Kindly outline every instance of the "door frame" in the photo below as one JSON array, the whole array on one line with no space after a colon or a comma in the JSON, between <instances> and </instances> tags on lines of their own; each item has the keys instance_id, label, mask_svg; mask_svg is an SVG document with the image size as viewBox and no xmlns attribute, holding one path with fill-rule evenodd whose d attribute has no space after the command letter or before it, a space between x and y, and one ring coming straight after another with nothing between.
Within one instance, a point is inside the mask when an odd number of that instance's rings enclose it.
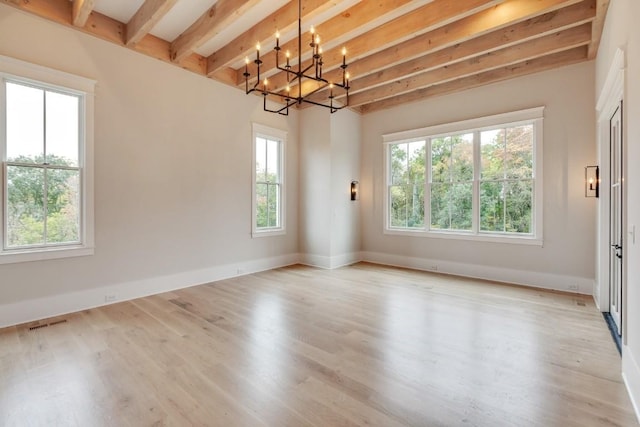
<instances>
[{"instance_id":1,"label":"door frame","mask_svg":"<svg viewBox=\"0 0 640 427\"><path fill-rule=\"evenodd\" d=\"M601 312L608 312L610 305L609 264L610 254L609 240L610 226L610 119L615 111L624 100L625 76L625 52L619 48L615 52L607 77L596 106L597 114L597 141L598 163L601 169L600 178L600 190L597 213L596 285L594 291L594 298L598 307ZM622 311L620 333L622 337L622 342L626 345L626 336L625 332L626 316L627 263L623 262L622 281ZM627 188L623 185L622 202L623 210L622 214L623 246L622 253L626 255L628 242L627 233L627 217L625 209L627 202ZM622 109L622 126L622 149L623 153L627 152L627 147L625 109ZM623 155L623 182L627 170L626 157Z\"/></svg>"}]
</instances>

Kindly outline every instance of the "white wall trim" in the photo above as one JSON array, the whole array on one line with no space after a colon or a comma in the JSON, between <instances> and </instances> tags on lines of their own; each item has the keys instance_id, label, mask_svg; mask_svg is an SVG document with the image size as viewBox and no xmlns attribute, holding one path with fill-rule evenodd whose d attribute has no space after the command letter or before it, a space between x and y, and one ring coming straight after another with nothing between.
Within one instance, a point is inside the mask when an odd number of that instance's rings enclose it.
<instances>
[{"instance_id":1,"label":"white wall trim","mask_svg":"<svg viewBox=\"0 0 640 427\"><path fill-rule=\"evenodd\" d=\"M0 328L70 313L133 299L230 278L286 266L298 263L299 254L291 254L240 262L184 272L170 275L122 283L75 292L28 300L8 304L0 305Z\"/></svg>"},{"instance_id":2,"label":"white wall trim","mask_svg":"<svg viewBox=\"0 0 640 427\"><path fill-rule=\"evenodd\" d=\"M382 135L384 143L397 142L405 142L415 140L422 140L428 137L438 137L436 136L452 133L462 133L475 130L481 130L485 128L492 128L497 125L515 125L521 122L525 122L543 119L544 115L544 106L540 106L523 110L509 112L488 116L475 118L466 120L403 131Z\"/></svg>"},{"instance_id":3,"label":"white wall trim","mask_svg":"<svg viewBox=\"0 0 640 427\"><path fill-rule=\"evenodd\" d=\"M592 295L594 287L594 280L589 278L561 275L549 273L526 271L499 267L494 267L430 259L387 254L375 252L362 252L362 260L367 262L434 272L507 283L588 295Z\"/></svg>"},{"instance_id":4,"label":"white wall trim","mask_svg":"<svg viewBox=\"0 0 640 427\"><path fill-rule=\"evenodd\" d=\"M598 99L596 106L597 111L602 112L610 101L611 95L622 92L624 84L624 79L622 78L625 66L625 53L621 48L617 48L615 53L604 84Z\"/></svg>"},{"instance_id":5,"label":"white wall trim","mask_svg":"<svg viewBox=\"0 0 640 427\"><path fill-rule=\"evenodd\" d=\"M610 170L609 121L624 96L625 64L625 53L622 49L618 48L615 53L602 90L599 95L596 108L597 112L597 148L598 158L596 164L600 165L600 196L598 200L597 221L596 289L593 294L600 311L605 312L610 310L609 269L609 258L610 254L609 239L609 193L610 185L609 176Z\"/></svg>"},{"instance_id":6,"label":"white wall trim","mask_svg":"<svg viewBox=\"0 0 640 427\"><path fill-rule=\"evenodd\" d=\"M359 252L352 252L334 256L327 256L312 254L300 254L300 264L325 269L334 269L354 264L358 262L362 261L362 254Z\"/></svg>"},{"instance_id":7,"label":"white wall trim","mask_svg":"<svg viewBox=\"0 0 640 427\"><path fill-rule=\"evenodd\" d=\"M636 417L640 423L640 369L632 353L625 344L622 347L622 376L629 395L630 399L635 411Z\"/></svg>"}]
</instances>

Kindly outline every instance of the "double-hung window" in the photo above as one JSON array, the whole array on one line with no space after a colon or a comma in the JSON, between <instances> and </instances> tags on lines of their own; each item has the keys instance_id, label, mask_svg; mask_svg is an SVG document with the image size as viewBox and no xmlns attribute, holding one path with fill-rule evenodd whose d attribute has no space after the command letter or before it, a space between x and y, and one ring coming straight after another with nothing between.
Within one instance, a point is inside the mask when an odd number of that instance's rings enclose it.
<instances>
[{"instance_id":1,"label":"double-hung window","mask_svg":"<svg viewBox=\"0 0 640 427\"><path fill-rule=\"evenodd\" d=\"M399 133L385 136L386 194L386 211L385 232L390 233L420 235L435 237L542 244L542 107Z\"/></svg>"},{"instance_id":2,"label":"double-hung window","mask_svg":"<svg viewBox=\"0 0 640 427\"><path fill-rule=\"evenodd\" d=\"M88 170L90 150L88 132L87 104L92 104L88 97L93 88L92 81L0 56L0 153L2 160L2 184L1 188L2 210L0 214L2 221L0 263L15 262L90 254L93 246L91 197L88 193L92 184Z\"/></svg>"},{"instance_id":3,"label":"double-hung window","mask_svg":"<svg viewBox=\"0 0 640 427\"><path fill-rule=\"evenodd\" d=\"M253 149L254 157L253 180L253 224L252 231L254 237L279 234L283 234L285 230L284 197L284 158L286 138L286 132L253 123Z\"/></svg>"}]
</instances>

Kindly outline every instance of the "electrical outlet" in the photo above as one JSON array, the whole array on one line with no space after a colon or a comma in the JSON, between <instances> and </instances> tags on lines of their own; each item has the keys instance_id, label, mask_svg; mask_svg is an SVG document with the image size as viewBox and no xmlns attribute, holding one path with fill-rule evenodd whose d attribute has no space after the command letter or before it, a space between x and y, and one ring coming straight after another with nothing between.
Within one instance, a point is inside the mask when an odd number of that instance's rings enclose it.
<instances>
[{"instance_id":1,"label":"electrical outlet","mask_svg":"<svg viewBox=\"0 0 640 427\"><path fill-rule=\"evenodd\" d=\"M438 271L438 266L436 265L432 265L428 268L432 271Z\"/></svg>"},{"instance_id":2,"label":"electrical outlet","mask_svg":"<svg viewBox=\"0 0 640 427\"><path fill-rule=\"evenodd\" d=\"M116 299L116 295L114 294L108 294L110 295L105 295L104 299L106 303L110 302L114 302Z\"/></svg>"},{"instance_id":3,"label":"electrical outlet","mask_svg":"<svg viewBox=\"0 0 640 427\"><path fill-rule=\"evenodd\" d=\"M578 289L578 285L576 284L569 284L568 289L569 287L569 290L577 291Z\"/></svg>"},{"instance_id":4,"label":"electrical outlet","mask_svg":"<svg viewBox=\"0 0 640 427\"><path fill-rule=\"evenodd\" d=\"M245 270L242 268L237 268L237 275L241 275L245 274Z\"/></svg>"}]
</instances>

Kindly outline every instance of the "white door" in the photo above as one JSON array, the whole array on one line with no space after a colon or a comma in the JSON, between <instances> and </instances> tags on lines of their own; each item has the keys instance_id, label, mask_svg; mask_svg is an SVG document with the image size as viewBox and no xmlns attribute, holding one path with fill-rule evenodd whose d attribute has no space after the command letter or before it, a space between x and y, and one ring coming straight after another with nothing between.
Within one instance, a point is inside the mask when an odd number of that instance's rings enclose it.
<instances>
[{"instance_id":1,"label":"white door","mask_svg":"<svg viewBox=\"0 0 640 427\"><path fill-rule=\"evenodd\" d=\"M610 314L617 327L618 335L622 335L622 303L623 247L623 231L622 200L623 172L622 164L623 159L622 144L622 102L610 119L610 138L611 162L610 169L611 173L610 208L610 290Z\"/></svg>"}]
</instances>

